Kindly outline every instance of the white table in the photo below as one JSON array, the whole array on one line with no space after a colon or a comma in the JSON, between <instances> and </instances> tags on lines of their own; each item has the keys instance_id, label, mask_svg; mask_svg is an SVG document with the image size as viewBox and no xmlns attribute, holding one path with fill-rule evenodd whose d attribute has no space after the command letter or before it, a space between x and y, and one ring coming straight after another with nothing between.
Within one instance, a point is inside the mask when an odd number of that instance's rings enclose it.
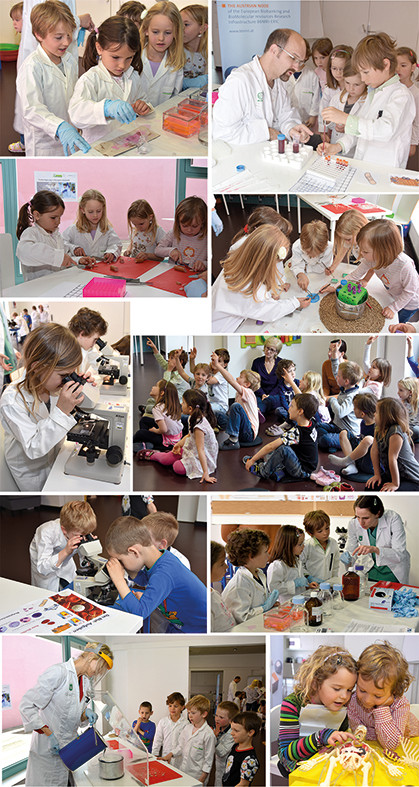
<instances>
[{"instance_id":1,"label":"white table","mask_svg":"<svg viewBox=\"0 0 419 787\"><path fill-rule=\"evenodd\" d=\"M296 310L292 313L284 316L276 321L264 322L262 326L258 325L254 319L247 319L241 323L236 332L243 334L275 333L279 331L284 334L298 335L302 333L328 333L327 328L320 319L319 314L320 300L301 310ZM320 287L329 282L334 278L341 279L343 274L347 273L350 281L350 274L355 272L357 268L353 265L341 263L331 276L316 274L310 274L309 292L317 293ZM368 285L368 292L373 297L384 307L391 304L393 300L377 276L373 276ZM290 284L288 292L281 295L282 299L291 296L304 297L304 292L298 285L295 276L286 264L284 280ZM389 324L398 324L397 312L393 319L385 319L383 332L387 332ZM347 320L347 333L353 332L354 322ZM320 299L325 296L320 295Z\"/></svg>"},{"instance_id":2,"label":"white table","mask_svg":"<svg viewBox=\"0 0 419 787\"><path fill-rule=\"evenodd\" d=\"M94 270L89 271L74 266L5 289L1 295L16 298L34 298L41 297L45 299L54 298L82 298L81 288L88 284L93 277L106 276L95 272ZM159 297L182 298L182 296L140 283L132 284L127 282L126 291L126 297ZM169 270L175 263L161 262L149 271L141 275L141 282L146 282L158 275ZM75 288L79 288L80 292L74 293Z\"/></svg>"},{"instance_id":3,"label":"white table","mask_svg":"<svg viewBox=\"0 0 419 787\"><path fill-rule=\"evenodd\" d=\"M70 441L65 440L54 463L42 490L42 493L55 493L65 491L66 494L75 492L79 493L88 491L89 494L98 494L113 493L122 494L130 491L131 487L131 463L124 466L120 484L116 484L99 480L64 474L64 468L67 461L75 449L76 444L80 449L80 445ZM125 451L125 461L130 456L128 439L127 440ZM79 458L80 464L87 461L83 458ZM129 430L127 430L127 438L128 438Z\"/></svg>"},{"instance_id":4,"label":"white table","mask_svg":"<svg viewBox=\"0 0 419 787\"><path fill-rule=\"evenodd\" d=\"M160 135L156 138L147 143L147 152L143 153L136 148L115 158L126 157L163 156L191 158L192 157L208 157L208 147L199 142L197 134L187 138L163 130L162 126L163 112L177 105L192 93L196 92L196 88L190 88L158 105L152 114L139 117L130 124L120 124L120 129L115 133L105 135L98 141L103 142L110 141L123 134L129 134L143 127L147 127L152 131ZM93 148L85 155L79 151L72 157L93 157L108 158Z\"/></svg>"},{"instance_id":5,"label":"white table","mask_svg":"<svg viewBox=\"0 0 419 787\"><path fill-rule=\"evenodd\" d=\"M258 194L264 193L275 194L290 192L295 193L293 186L304 172L319 158L315 150L300 170L278 165L264 158L263 152L266 142L256 143L248 145L233 145L220 140L214 140L212 147L213 166L212 171L212 191L217 194L229 193ZM354 159L349 159L350 164L358 170L350 183L349 193L416 193L414 187L394 185L390 180L390 175L417 177L418 173L394 167L388 167ZM370 184L363 175L370 171L376 180L376 184ZM242 175L237 176L236 167L240 163L246 168ZM232 187L227 187L226 180L232 180ZM242 178L243 186L239 185Z\"/></svg>"},{"instance_id":6,"label":"white table","mask_svg":"<svg viewBox=\"0 0 419 787\"><path fill-rule=\"evenodd\" d=\"M22 605L33 601L46 599L53 595L53 591L51 591L23 583L3 578L0 578L0 613L5 614L19 608ZM143 621L143 617L105 607L97 604L102 609L112 614L112 620L107 619L106 621L95 620L87 623L83 629L83 632L94 635L98 634L103 635L111 633L114 634L121 634L136 633L142 627ZM86 600L81 594L76 594Z\"/></svg>"},{"instance_id":7,"label":"white table","mask_svg":"<svg viewBox=\"0 0 419 787\"><path fill-rule=\"evenodd\" d=\"M359 194L352 194L341 198L331 194L321 194L297 194L297 225L298 233L301 234L301 199L330 221L330 239L333 245L336 223L342 214L337 214L327 209L324 205L332 204L332 201L354 207L351 200L355 197L360 196ZM368 220L383 218L392 211L389 210L375 204L376 210L364 214Z\"/></svg>"}]
</instances>

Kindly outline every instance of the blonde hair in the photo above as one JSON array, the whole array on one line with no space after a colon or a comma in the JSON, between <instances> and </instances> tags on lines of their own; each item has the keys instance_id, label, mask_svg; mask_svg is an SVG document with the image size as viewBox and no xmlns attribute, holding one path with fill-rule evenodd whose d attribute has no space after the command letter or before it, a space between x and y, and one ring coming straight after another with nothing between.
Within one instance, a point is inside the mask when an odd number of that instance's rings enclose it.
<instances>
[{"instance_id":1,"label":"blonde hair","mask_svg":"<svg viewBox=\"0 0 419 787\"><path fill-rule=\"evenodd\" d=\"M46 381L54 371L74 370L81 364L82 358L81 348L75 337L69 329L55 323L47 323L36 328L27 336L23 350L23 364L26 370L24 378L15 386L27 405L22 391L30 393L34 399L32 411L34 411L35 403L40 401L39 394L43 392Z\"/></svg>"},{"instance_id":2,"label":"blonde hair","mask_svg":"<svg viewBox=\"0 0 419 787\"><path fill-rule=\"evenodd\" d=\"M368 224L368 220L364 214L360 211L355 209L351 209L344 212L337 221L335 229L335 244L334 253L336 257L342 252L342 248L344 245L343 236L351 235L353 243L357 238L357 236L362 227Z\"/></svg>"},{"instance_id":3,"label":"blonde hair","mask_svg":"<svg viewBox=\"0 0 419 787\"><path fill-rule=\"evenodd\" d=\"M179 532L179 524L175 517L170 513L159 511L157 511L146 516L141 520L156 541L162 541L164 538L167 542L168 546L172 546Z\"/></svg>"},{"instance_id":4,"label":"blonde hair","mask_svg":"<svg viewBox=\"0 0 419 787\"><path fill-rule=\"evenodd\" d=\"M388 266L403 252L403 241L399 230L395 222L385 219L376 219L366 224L357 234L357 242L359 246L364 240L368 243L372 250L374 258L374 269L377 270Z\"/></svg>"},{"instance_id":5,"label":"blonde hair","mask_svg":"<svg viewBox=\"0 0 419 787\"><path fill-rule=\"evenodd\" d=\"M245 243L235 250L229 251L226 258L222 261L224 276L228 289L234 292L241 292L245 295L252 295L254 302L259 288L264 285L273 297L278 297L284 285L278 270L278 253L283 247L285 257L289 250L290 243L288 239L278 227L268 224L264 224L252 232Z\"/></svg>"},{"instance_id":6,"label":"blonde hair","mask_svg":"<svg viewBox=\"0 0 419 787\"><path fill-rule=\"evenodd\" d=\"M96 529L97 523L96 516L90 504L83 500L74 500L64 504L60 511L60 524L64 530L68 533L76 531L84 535L92 532Z\"/></svg>"},{"instance_id":7,"label":"blonde hair","mask_svg":"<svg viewBox=\"0 0 419 787\"><path fill-rule=\"evenodd\" d=\"M409 666L407 661L399 650L393 647L387 640L382 643L374 643L363 650L357 663L358 672L361 677L367 680L373 680L375 685L379 689L384 688L384 683L390 683L390 690L392 695L396 698L400 697L406 692L414 678L409 671Z\"/></svg>"},{"instance_id":8,"label":"blonde hair","mask_svg":"<svg viewBox=\"0 0 419 787\"><path fill-rule=\"evenodd\" d=\"M386 33L382 32L365 36L357 45L353 54L352 59L353 66L357 69L367 66L380 71L385 69L384 60L388 58L390 65L390 76L394 75L396 71L397 65L396 42Z\"/></svg>"},{"instance_id":9,"label":"blonde hair","mask_svg":"<svg viewBox=\"0 0 419 787\"><path fill-rule=\"evenodd\" d=\"M357 384L361 379L363 375L362 371L360 367L357 363L350 361L344 361L338 365L338 370L341 374L343 378L347 380L353 385Z\"/></svg>"},{"instance_id":10,"label":"blonde hair","mask_svg":"<svg viewBox=\"0 0 419 787\"><path fill-rule=\"evenodd\" d=\"M189 710L194 709L198 710L202 713L206 712L209 713L211 708L211 704L209 699L203 695L199 694L192 697L186 704L186 708Z\"/></svg>"},{"instance_id":11,"label":"blonde hair","mask_svg":"<svg viewBox=\"0 0 419 787\"><path fill-rule=\"evenodd\" d=\"M255 391L259 389L261 385L261 379L260 375L252 370L245 369L240 372L240 375L244 377L249 384L250 390Z\"/></svg>"},{"instance_id":12,"label":"blonde hair","mask_svg":"<svg viewBox=\"0 0 419 787\"><path fill-rule=\"evenodd\" d=\"M416 415L418 410L419 400L419 390L417 378L409 377L408 378L404 378L398 381L398 385L408 391L410 395L407 401L408 401L411 406L412 411L412 415Z\"/></svg>"},{"instance_id":13,"label":"blonde hair","mask_svg":"<svg viewBox=\"0 0 419 787\"><path fill-rule=\"evenodd\" d=\"M315 371L309 370L302 375L302 379L306 379L308 383L307 387L304 391L304 393L315 393L323 403L325 399L322 387L322 381L321 374Z\"/></svg>"},{"instance_id":14,"label":"blonde hair","mask_svg":"<svg viewBox=\"0 0 419 787\"><path fill-rule=\"evenodd\" d=\"M208 25L208 8L205 6L197 4L191 4L193 5L186 6L180 9L180 13L185 12L197 23L201 26ZM208 26L207 29L202 33L200 38L197 52L203 55L206 61L208 60ZM188 45L184 44L185 48L188 49Z\"/></svg>"},{"instance_id":15,"label":"blonde hair","mask_svg":"<svg viewBox=\"0 0 419 787\"><path fill-rule=\"evenodd\" d=\"M155 240L158 227L155 214L150 204L145 199L140 199L133 202L130 206L127 214L128 224L131 240L135 234L136 230L131 220L134 218L144 219L151 218L149 231L151 232L153 241Z\"/></svg>"},{"instance_id":16,"label":"blonde hair","mask_svg":"<svg viewBox=\"0 0 419 787\"><path fill-rule=\"evenodd\" d=\"M329 236L327 225L322 220L315 220L302 226L300 237L301 249L308 254L314 254L318 255L324 252L327 248Z\"/></svg>"},{"instance_id":17,"label":"blonde hair","mask_svg":"<svg viewBox=\"0 0 419 787\"><path fill-rule=\"evenodd\" d=\"M112 522L106 534L105 546L108 551L112 551L119 555L123 554L127 554L129 548L137 544L147 547L153 544L150 532L145 523L146 517L141 521L134 517L130 516L126 517L121 516Z\"/></svg>"},{"instance_id":18,"label":"blonde hair","mask_svg":"<svg viewBox=\"0 0 419 787\"><path fill-rule=\"evenodd\" d=\"M167 50L167 66L173 71L177 71L183 68L186 60L183 45L183 22L179 11L175 4L169 0L162 0L151 7L148 11L143 21L140 32L141 45L142 49L146 49L148 42L148 29L154 17L158 15L163 15L169 18L172 23L174 36L172 42Z\"/></svg>"},{"instance_id":19,"label":"blonde hair","mask_svg":"<svg viewBox=\"0 0 419 787\"><path fill-rule=\"evenodd\" d=\"M234 245L239 239L252 233L257 228L265 224L272 224L276 226L288 237L291 235L293 228L291 223L273 208L266 205L261 205L254 209L248 218L246 225L233 236L230 245Z\"/></svg>"},{"instance_id":20,"label":"blonde hair","mask_svg":"<svg viewBox=\"0 0 419 787\"><path fill-rule=\"evenodd\" d=\"M347 650L339 646L328 646L324 645L317 648L307 659L302 665L298 671L294 688L295 692L304 704L310 701L310 697L316 693L326 679L335 674L339 669L344 668L355 676L357 673L357 666L355 660Z\"/></svg>"},{"instance_id":21,"label":"blonde hair","mask_svg":"<svg viewBox=\"0 0 419 787\"><path fill-rule=\"evenodd\" d=\"M10 10L9 13L10 18L14 19L14 16L19 16L19 18L21 18L23 13L23 0L20 1L22 2L19 2L13 5Z\"/></svg>"},{"instance_id":22,"label":"blonde hair","mask_svg":"<svg viewBox=\"0 0 419 787\"><path fill-rule=\"evenodd\" d=\"M114 659L114 656L112 651L106 644L102 644L97 642L90 641L86 643L83 653L81 655L82 658L87 657L89 662L93 660L98 660L102 658L101 653L109 658L113 663ZM106 659L102 659L106 664L109 669L109 665ZM99 650L99 653L95 653L94 650Z\"/></svg>"},{"instance_id":23,"label":"blonde hair","mask_svg":"<svg viewBox=\"0 0 419 787\"><path fill-rule=\"evenodd\" d=\"M88 201L93 200L98 201L102 206L102 216L99 223L99 227L102 233L107 232L111 228L107 218L106 207L106 199L100 192L94 189L89 189L83 193L79 202L76 223L76 229L80 232L90 232L90 223L83 212Z\"/></svg>"},{"instance_id":24,"label":"blonde hair","mask_svg":"<svg viewBox=\"0 0 419 787\"><path fill-rule=\"evenodd\" d=\"M35 37L38 35L41 39L45 38L49 31L54 30L60 22L67 26L73 32L76 28L76 22L67 5L59 0L45 0L45 2L41 2L34 6L31 12L30 17L32 28L32 32Z\"/></svg>"},{"instance_id":25,"label":"blonde hair","mask_svg":"<svg viewBox=\"0 0 419 787\"><path fill-rule=\"evenodd\" d=\"M407 435L410 444L412 445L410 434L409 419L406 407L401 402L394 398L390 397L386 397L379 400L377 404L376 415L376 425L375 434L383 439L391 426L396 425L400 427L403 432Z\"/></svg>"},{"instance_id":26,"label":"blonde hair","mask_svg":"<svg viewBox=\"0 0 419 787\"><path fill-rule=\"evenodd\" d=\"M274 336L272 336L267 338L264 344L264 347L273 347L277 355L279 354L281 350L283 345L281 340Z\"/></svg>"}]
</instances>

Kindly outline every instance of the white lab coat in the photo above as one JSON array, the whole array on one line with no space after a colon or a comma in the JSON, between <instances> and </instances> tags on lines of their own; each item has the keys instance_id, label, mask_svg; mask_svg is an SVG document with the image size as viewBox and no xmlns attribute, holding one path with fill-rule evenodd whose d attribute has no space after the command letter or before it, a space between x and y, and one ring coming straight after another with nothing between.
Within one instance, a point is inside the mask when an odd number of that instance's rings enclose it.
<instances>
[{"instance_id":1,"label":"white lab coat","mask_svg":"<svg viewBox=\"0 0 419 787\"><path fill-rule=\"evenodd\" d=\"M225 771L225 769L227 758L234 744L234 740L231 733L230 729L222 734L220 738L216 740L215 759L215 770L214 783L215 787L222 787L222 777Z\"/></svg>"},{"instance_id":2,"label":"white lab coat","mask_svg":"<svg viewBox=\"0 0 419 787\"><path fill-rule=\"evenodd\" d=\"M405 167L408 159L411 141L413 124L416 112L415 103L409 89L400 83L398 77L393 77L387 84L380 88L374 89L368 89L368 95L357 116L358 124L358 135L352 135L346 132L339 140L344 155L356 144L354 158L377 164L383 164L388 167Z\"/></svg>"},{"instance_id":3,"label":"white lab coat","mask_svg":"<svg viewBox=\"0 0 419 787\"><path fill-rule=\"evenodd\" d=\"M213 114L213 136L234 144L247 144L269 140L269 128L275 128L287 136L292 127L301 123L299 112L292 107L286 89L280 79L276 79L272 90L269 86L257 55L252 61L231 72L226 81L219 89L219 97L214 105Z\"/></svg>"},{"instance_id":4,"label":"white lab coat","mask_svg":"<svg viewBox=\"0 0 419 787\"><path fill-rule=\"evenodd\" d=\"M26 58L18 72L16 83L16 88L22 103L26 156L38 156L42 157L63 156L63 148L60 141L56 137L57 129L63 121L69 122L68 108L70 99L77 81L78 69L76 60L66 52L62 58L63 71L53 62L39 45L35 51Z\"/></svg>"},{"instance_id":5,"label":"white lab coat","mask_svg":"<svg viewBox=\"0 0 419 787\"><path fill-rule=\"evenodd\" d=\"M289 263L293 274L297 277L298 273L306 273L307 275L315 273L323 275L326 269L332 264L333 258L333 245L331 241L328 242L325 250L315 257L311 257L302 249L300 239L297 239L292 246L292 255Z\"/></svg>"},{"instance_id":6,"label":"white lab coat","mask_svg":"<svg viewBox=\"0 0 419 787\"><path fill-rule=\"evenodd\" d=\"M318 77L312 69L308 68L304 68L296 80L292 75L288 81L283 83L293 107L297 109L303 123L306 123L310 116L318 116L320 100L320 83Z\"/></svg>"},{"instance_id":7,"label":"white lab coat","mask_svg":"<svg viewBox=\"0 0 419 787\"><path fill-rule=\"evenodd\" d=\"M5 389L0 399L0 421L5 431L4 443L5 459L15 481L21 491L41 491L68 431L77 423L74 418L65 414L57 405L58 396L50 396L50 413L44 402L37 402L34 407L34 396L23 390L23 397L18 391L14 382Z\"/></svg>"},{"instance_id":8,"label":"white lab coat","mask_svg":"<svg viewBox=\"0 0 419 787\"><path fill-rule=\"evenodd\" d=\"M83 696L80 701L78 678L72 657L67 662L53 665L40 675L35 686L24 694L19 707L25 732L33 732L32 736L25 782L26 787L67 787L69 772L59 756L51 753L49 749L49 736L33 731L47 725L62 747L71 742L77 735L78 728L82 724L81 717L88 703L89 679L83 676Z\"/></svg>"},{"instance_id":9,"label":"white lab coat","mask_svg":"<svg viewBox=\"0 0 419 787\"><path fill-rule=\"evenodd\" d=\"M325 551L314 536L305 541L304 550L301 556L301 560L304 574L315 578L321 581L327 581L332 584L339 582L339 566L340 556L338 542L334 538L329 538Z\"/></svg>"},{"instance_id":10,"label":"white lab coat","mask_svg":"<svg viewBox=\"0 0 419 787\"><path fill-rule=\"evenodd\" d=\"M304 572L301 559L299 559L297 565L292 567L288 566L281 560L275 560L268 565L267 575L268 583L270 590L277 589L281 595L292 595L305 589L303 588L295 588L295 579L302 577Z\"/></svg>"},{"instance_id":11,"label":"white lab coat","mask_svg":"<svg viewBox=\"0 0 419 787\"><path fill-rule=\"evenodd\" d=\"M265 286L261 286L257 293L257 300L255 301L252 295L246 295L241 292L232 291L228 287L222 271L212 287L213 299L212 328L213 333L231 333L236 331L244 320L248 318L262 321L279 320L284 316L291 313L301 305L298 298L294 296L287 297L284 292L279 300L275 300Z\"/></svg>"},{"instance_id":12,"label":"white lab coat","mask_svg":"<svg viewBox=\"0 0 419 787\"><path fill-rule=\"evenodd\" d=\"M385 510L383 515L378 521L376 544L380 551L376 558L376 566L387 566L395 575L399 583L409 583L410 555L406 548L406 537L405 524L397 512L390 510ZM359 525L358 520L354 517L348 523L348 536L345 548L351 555L359 544L370 546L368 532Z\"/></svg>"},{"instance_id":13,"label":"white lab coat","mask_svg":"<svg viewBox=\"0 0 419 787\"><path fill-rule=\"evenodd\" d=\"M155 106L162 103L182 91L183 79L183 68L176 71L167 66L167 52L165 53L154 77L145 49L142 53L143 70L140 75L140 82L142 93L146 96L145 100Z\"/></svg>"},{"instance_id":14,"label":"white lab coat","mask_svg":"<svg viewBox=\"0 0 419 787\"><path fill-rule=\"evenodd\" d=\"M342 93L339 89L332 97L328 105L344 112L347 98L348 97L346 92L343 93L343 100L341 100ZM337 143L344 134L344 132L337 132L335 123L325 125L330 134L330 140L332 144ZM350 112L346 114L353 116L358 116L361 110L361 109L365 102L366 96L364 95L358 99L352 106ZM348 151L346 155L353 157L355 150L355 144Z\"/></svg>"},{"instance_id":15,"label":"white lab coat","mask_svg":"<svg viewBox=\"0 0 419 787\"><path fill-rule=\"evenodd\" d=\"M182 715L175 723L170 717L164 717L158 722L155 735L153 740L152 753L155 756L159 756L161 751L161 756L165 756L177 748L179 737L184 728L189 725L189 720ZM181 753L176 757L172 756L171 763L175 768L179 768L182 757Z\"/></svg>"},{"instance_id":16,"label":"white lab coat","mask_svg":"<svg viewBox=\"0 0 419 787\"><path fill-rule=\"evenodd\" d=\"M227 584L222 594L222 599L228 609L234 616L236 623L240 623L250 618L263 612L262 606L269 594L267 579L263 571L257 568L257 572L260 582L254 577L251 571L244 566L240 566Z\"/></svg>"},{"instance_id":17,"label":"white lab coat","mask_svg":"<svg viewBox=\"0 0 419 787\"><path fill-rule=\"evenodd\" d=\"M232 613L228 610L223 601L219 592L213 588L211 588L211 632L221 632L228 631L236 624Z\"/></svg>"},{"instance_id":18,"label":"white lab coat","mask_svg":"<svg viewBox=\"0 0 419 787\"><path fill-rule=\"evenodd\" d=\"M86 256L94 256L100 258L106 253L110 253L118 257L122 249L122 242L116 233L111 227L103 233L98 225L93 239L90 232L82 232L78 230L75 224L68 227L63 231L62 236L68 247L70 255L74 255L74 251L76 247L83 247Z\"/></svg>"},{"instance_id":19,"label":"white lab coat","mask_svg":"<svg viewBox=\"0 0 419 787\"><path fill-rule=\"evenodd\" d=\"M23 276L25 281L27 281L44 276L61 269L65 253L67 253L66 245L61 234L58 229L51 233L47 232L36 223L24 230L17 244L16 253L20 263ZM48 320L43 319L41 312L40 314L40 322L45 322Z\"/></svg>"},{"instance_id":20,"label":"white lab coat","mask_svg":"<svg viewBox=\"0 0 419 787\"><path fill-rule=\"evenodd\" d=\"M29 329L28 325L26 321L23 317L18 315L18 316L14 318L14 322L18 325L17 336L19 343L25 336L29 334Z\"/></svg>"},{"instance_id":21,"label":"white lab coat","mask_svg":"<svg viewBox=\"0 0 419 787\"><path fill-rule=\"evenodd\" d=\"M229 684L228 688L227 699L229 701L234 702L235 700L235 694L237 690L238 692L238 683L236 683L233 679Z\"/></svg>"},{"instance_id":22,"label":"white lab coat","mask_svg":"<svg viewBox=\"0 0 419 787\"><path fill-rule=\"evenodd\" d=\"M54 591L59 591L61 578L68 583L72 582L76 574L76 565L72 556L77 552L76 548L66 558L58 568L57 563L58 554L67 544L67 540L64 535L58 518L44 523L37 528L30 544L29 550L31 565L31 584L38 587Z\"/></svg>"},{"instance_id":23,"label":"white lab coat","mask_svg":"<svg viewBox=\"0 0 419 787\"><path fill-rule=\"evenodd\" d=\"M131 66L125 71L120 80L116 81L100 61L98 65L91 68L80 77L75 86L69 106L69 113L71 121L77 128L82 130L83 137L92 144L106 135L124 133L124 124L117 120L105 118L104 105L106 100L120 100L132 103L138 99L147 100L140 81L140 75Z\"/></svg>"},{"instance_id":24,"label":"white lab coat","mask_svg":"<svg viewBox=\"0 0 419 787\"><path fill-rule=\"evenodd\" d=\"M32 330L33 330L40 325L40 314L36 308L31 311L32 326Z\"/></svg>"},{"instance_id":25,"label":"white lab coat","mask_svg":"<svg viewBox=\"0 0 419 787\"><path fill-rule=\"evenodd\" d=\"M179 769L193 778L198 779L203 771L209 773L203 784L207 784L214 758L216 739L212 730L205 720L204 723L200 728L196 729L189 722L182 731L178 739L177 746L173 752L176 757L182 756Z\"/></svg>"},{"instance_id":26,"label":"white lab coat","mask_svg":"<svg viewBox=\"0 0 419 787\"><path fill-rule=\"evenodd\" d=\"M40 322L41 324L45 324L49 322L50 320L50 315L47 309L43 309L42 313L41 311L39 312L40 318Z\"/></svg>"}]
</instances>

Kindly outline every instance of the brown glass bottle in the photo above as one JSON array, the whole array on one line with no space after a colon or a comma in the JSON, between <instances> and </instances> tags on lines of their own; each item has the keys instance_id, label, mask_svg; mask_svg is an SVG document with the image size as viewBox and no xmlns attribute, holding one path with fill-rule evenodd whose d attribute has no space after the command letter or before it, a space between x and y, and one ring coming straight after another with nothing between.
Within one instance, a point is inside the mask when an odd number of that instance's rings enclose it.
<instances>
[{"instance_id":1,"label":"brown glass bottle","mask_svg":"<svg viewBox=\"0 0 419 787\"><path fill-rule=\"evenodd\" d=\"M305 602L305 606L307 610L308 614L308 625L312 627L321 626L323 618L322 609L322 604L315 591L310 593L310 598Z\"/></svg>"},{"instance_id":2,"label":"brown glass bottle","mask_svg":"<svg viewBox=\"0 0 419 787\"><path fill-rule=\"evenodd\" d=\"M343 588L342 592L345 601L355 601L359 599L360 589L360 579L358 574L350 567L347 572L342 576L342 582Z\"/></svg>"}]
</instances>

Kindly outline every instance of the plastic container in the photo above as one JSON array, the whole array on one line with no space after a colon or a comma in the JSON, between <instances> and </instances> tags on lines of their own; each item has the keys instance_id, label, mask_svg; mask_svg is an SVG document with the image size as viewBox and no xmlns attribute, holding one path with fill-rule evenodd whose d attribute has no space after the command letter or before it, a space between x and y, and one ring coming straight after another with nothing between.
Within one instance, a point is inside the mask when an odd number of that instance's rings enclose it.
<instances>
[{"instance_id":1,"label":"plastic container","mask_svg":"<svg viewBox=\"0 0 419 787\"><path fill-rule=\"evenodd\" d=\"M0 62L9 62L16 61L18 56L19 45L7 43L0 43Z\"/></svg>"},{"instance_id":2,"label":"plastic container","mask_svg":"<svg viewBox=\"0 0 419 787\"><path fill-rule=\"evenodd\" d=\"M361 598L367 594L367 581L363 564L355 563L354 569L358 575L360 580L360 584L359 595Z\"/></svg>"},{"instance_id":3,"label":"plastic container","mask_svg":"<svg viewBox=\"0 0 419 787\"><path fill-rule=\"evenodd\" d=\"M292 625L292 605L290 601L286 603L275 607L265 613L264 614L264 628L273 629L277 631L281 631L290 630Z\"/></svg>"},{"instance_id":4,"label":"plastic container","mask_svg":"<svg viewBox=\"0 0 419 787\"><path fill-rule=\"evenodd\" d=\"M207 110L207 102L203 98L199 99L195 99L191 97L185 99L178 104L176 108L182 108L182 109L199 115L201 112Z\"/></svg>"},{"instance_id":5,"label":"plastic container","mask_svg":"<svg viewBox=\"0 0 419 787\"><path fill-rule=\"evenodd\" d=\"M284 134L279 134L277 135L278 149L278 154L285 154L285 142L286 138Z\"/></svg>"},{"instance_id":6,"label":"plastic container","mask_svg":"<svg viewBox=\"0 0 419 787\"><path fill-rule=\"evenodd\" d=\"M346 320L351 321L356 320L360 318L364 312L368 295L362 302L360 302L355 304L342 302L339 298L339 292L341 288L336 289L335 301L336 311L339 316Z\"/></svg>"},{"instance_id":7,"label":"plastic container","mask_svg":"<svg viewBox=\"0 0 419 787\"><path fill-rule=\"evenodd\" d=\"M331 615L333 611L332 595L330 591L330 583L326 582L321 582L320 587L319 600L321 601L323 608L323 614L326 616Z\"/></svg>"},{"instance_id":8,"label":"plastic container","mask_svg":"<svg viewBox=\"0 0 419 787\"><path fill-rule=\"evenodd\" d=\"M208 143L208 112L205 108L199 115L200 127L198 135L198 139L200 143L207 147Z\"/></svg>"},{"instance_id":9,"label":"plastic container","mask_svg":"<svg viewBox=\"0 0 419 787\"><path fill-rule=\"evenodd\" d=\"M342 592L343 584L337 583L333 585L332 601L334 610L338 610L344 608L344 600Z\"/></svg>"},{"instance_id":10,"label":"plastic container","mask_svg":"<svg viewBox=\"0 0 419 787\"><path fill-rule=\"evenodd\" d=\"M199 115L193 112L188 111L182 108L174 107L164 112L162 125L163 129L167 131L183 137L188 138L199 132L200 128L200 124Z\"/></svg>"},{"instance_id":11,"label":"plastic container","mask_svg":"<svg viewBox=\"0 0 419 787\"><path fill-rule=\"evenodd\" d=\"M94 277L83 289L83 297L87 298L98 297L110 297L114 298L119 297L124 297L126 293L126 280L115 278L110 278Z\"/></svg>"},{"instance_id":12,"label":"plastic container","mask_svg":"<svg viewBox=\"0 0 419 787\"><path fill-rule=\"evenodd\" d=\"M305 597L302 595L297 595L292 598L291 616L292 620L291 628L293 632L308 631L308 613L305 607Z\"/></svg>"},{"instance_id":13,"label":"plastic container","mask_svg":"<svg viewBox=\"0 0 419 787\"><path fill-rule=\"evenodd\" d=\"M308 626L312 627L321 626L323 619L323 611L321 602L316 591L312 591L310 594L310 598L306 600L305 605L308 615Z\"/></svg>"},{"instance_id":14,"label":"plastic container","mask_svg":"<svg viewBox=\"0 0 419 787\"><path fill-rule=\"evenodd\" d=\"M360 593L360 580L359 576L355 571L353 567L350 567L347 572L343 575L342 579L343 589L343 596L345 601L355 601L359 599Z\"/></svg>"},{"instance_id":15,"label":"plastic container","mask_svg":"<svg viewBox=\"0 0 419 787\"><path fill-rule=\"evenodd\" d=\"M59 756L69 770L74 771L83 765L101 752L106 748L106 743L94 727L90 726L87 730L68 744L59 750Z\"/></svg>"}]
</instances>

